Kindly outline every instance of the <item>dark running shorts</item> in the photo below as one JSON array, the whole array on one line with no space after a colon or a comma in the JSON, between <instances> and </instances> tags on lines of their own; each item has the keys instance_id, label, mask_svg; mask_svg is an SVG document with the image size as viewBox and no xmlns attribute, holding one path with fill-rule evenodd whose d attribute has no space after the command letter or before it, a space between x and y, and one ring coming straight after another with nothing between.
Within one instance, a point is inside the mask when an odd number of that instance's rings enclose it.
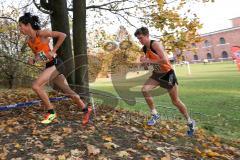
<instances>
[{"instance_id":1,"label":"dark running shorts","mask_svg":"<svg viewBox=\"0 0 240 160\"><path fill-rule=\"evenodd\" d=\"M153 72L151 76L149 77L152 79L157 80L155 81L159 82L160 87L167 89L172 89L176 83L177 84L178 84L176 75L175 74L174 70L171 70L166 73L159 73Z\"/></svg>"},{"instance_id":2,"label":"dark running shorts","mask_svg":"<svg viewBox=\"0 0 240 160\"><path fill-rule=\"evenodd\" d=\"M65 67L63 61L59 58L55 57L57 58L55 58L51 61L47 63L46 62L46 67L44 68L48 68L51 67L55 65L57 70L60 74L64 74L65 72Z\"/></svg>"}]
</instances>

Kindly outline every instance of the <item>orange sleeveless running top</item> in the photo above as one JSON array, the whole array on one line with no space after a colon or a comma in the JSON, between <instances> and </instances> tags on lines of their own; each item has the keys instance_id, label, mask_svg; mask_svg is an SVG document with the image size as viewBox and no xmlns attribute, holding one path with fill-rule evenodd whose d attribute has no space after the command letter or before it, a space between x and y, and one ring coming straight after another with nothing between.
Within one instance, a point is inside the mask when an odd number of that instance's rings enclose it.
<instances>
[{"instance_id":1,"label":"orange sleeveless running top","mask_svg":"<svg viewBox=\"0 0 240 160\"><path fill-rule=\"evenodd\" d=\"M171 70L172 68L172 67L168 59L167 58L167 63L152 64L153 66L154 72L161 72L165 73ZM147 58L149 58L151 60L157 60L159 56L158 55L154 49L152 48L152 44L154 41L155 40L151 40L150 45L150 49L147 49L146 45L145 47L144 45L143 50Z\"/></svg>"},{"instance_id":2,"label":"orange sleeveless running top","mask_svg":"<svg viewBox=\"0 0 240 160\"><path fill-rule=\"evenodd\" d=\"M41 41L41 37L37 36L36 37L34 40L35 41L28 40L28 42L27 42L29 47L31 48L35 55L35 56L39 56L41 60L45 61L46 62L53 60L53 58L50 53L51 50L49 46L49 43L44 43Z\"/></svg>"}]
</instances>

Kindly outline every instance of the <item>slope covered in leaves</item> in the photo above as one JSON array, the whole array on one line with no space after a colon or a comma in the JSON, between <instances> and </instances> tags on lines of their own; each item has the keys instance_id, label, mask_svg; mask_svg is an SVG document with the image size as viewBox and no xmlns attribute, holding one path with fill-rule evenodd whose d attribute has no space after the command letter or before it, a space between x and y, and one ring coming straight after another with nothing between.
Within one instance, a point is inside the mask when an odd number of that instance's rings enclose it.
<instances>
[{"instance_id":1,"label":"slope covered in leaves","mask_svg":"<svg viewBox=\"0 0 240 160\"><path fill-rule=\"evenodd\" d=\"M54 104L58 113L58 119L49 125L42 125L39 122L44 111L41 106L35 106L19 109L13 109L9 111L0 111L0 159L6 159L19 160L24 159L63 160L67 159L72 160L86 160L91 159L104 160L113 159L162 160L179 160L184 159L188 160L195 159L234 159L240 159L240 141L226 142L216 136L207 135L202 129L199 129L194 137L190 138L185 135L186 129L185 125L172 121L162 121L153 127L149 127L143 124L147 117L137 112L131 112L121 109L98 105L96 107L96 114L93 118L91 123L86 126L82 126L81 122L82 114L76 106L69 101L62 101ZM1 104L11 104L17 102L27 101L38 98L33 93L28 90L18 90L4 91L0 93ZM58 96L54 93L51 93L50 96Z\"/></svg>"}]
</instances>

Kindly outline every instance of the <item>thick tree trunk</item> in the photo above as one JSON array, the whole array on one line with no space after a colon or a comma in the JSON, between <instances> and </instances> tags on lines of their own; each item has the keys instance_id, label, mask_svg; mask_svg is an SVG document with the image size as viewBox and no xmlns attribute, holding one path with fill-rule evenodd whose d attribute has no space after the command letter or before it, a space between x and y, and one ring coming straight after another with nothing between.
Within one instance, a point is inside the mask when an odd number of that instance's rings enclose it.
<instances>
[{"instance_id":1,"label":"thick tree trunk","mask_svg":"<svg viewBox=\"0 0 240 160\"><path fill-rule=\"evenodd\" d=\"M78 87L78 92L83 93L84 93L84 96L89 97L89 88L88 69L88 62L87 51L86 32L86 0L73 0L73 41L75 61L75 84L80 85L80 87Z\"/></svg>"},{"instance_id":2,"label":"thick tree trunk","mask_svg":"<svg viewBox=\"0 0 240 160\"><path fill-rule=\"evenodd\" d=\"M66 70L66 75L67 79L70 84L74 84L74 63L72 51L71 40L69 24L69 21L67 8L67 4L66 0L50 0L49 3L50 1L51 10L53 11L51 15L51 20L52 30L54 30L62 32L66 34L67 36L61 47L59 48L57 52L58 54L64 62ZM54 39L54 44L56 43L56 39Z\"/></svg>"}]
</instances>

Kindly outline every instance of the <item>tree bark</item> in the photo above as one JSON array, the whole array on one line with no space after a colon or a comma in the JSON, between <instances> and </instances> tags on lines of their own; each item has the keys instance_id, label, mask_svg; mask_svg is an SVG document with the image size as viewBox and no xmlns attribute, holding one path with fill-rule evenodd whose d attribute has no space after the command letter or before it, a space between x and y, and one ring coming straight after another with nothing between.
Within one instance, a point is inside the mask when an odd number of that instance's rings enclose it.
<instances>
[{"instance_id":1,"label":"tree bark","mask_svg":"<svg viewBox=\"0 0 240 160\"><path fill-rule=\"evenodd\" d=\"M66 0L50 0L49 3L50 6L52 11L52 14L50 14L51 20L52 30L59 31L65 33L67 36L61 47L58 49L57 53L61 58L64 62L66 70L66 75L65 75L67 79L70 84L74 84L74 63L72 51L71 40L69 22L67 7L67 3ZM54 44L56 43L56 39L54 39Z\"/></svg>"},{"instance_id":2,"label":"tree bark","mask_svg":"<svg viewBox=\"0 0 240 160\"><path fill-rule=\"evenodd\" d=\"M85 97L89 97L89 88L88 69L88 62L87 51L86 32L86 0L73 0L73 41L75 61L75 84L79 85L81 87L78 87L78 92L83 93ZM88 99L89 98L85 99L88 100Z\"/></svg>"}]
</instances>

